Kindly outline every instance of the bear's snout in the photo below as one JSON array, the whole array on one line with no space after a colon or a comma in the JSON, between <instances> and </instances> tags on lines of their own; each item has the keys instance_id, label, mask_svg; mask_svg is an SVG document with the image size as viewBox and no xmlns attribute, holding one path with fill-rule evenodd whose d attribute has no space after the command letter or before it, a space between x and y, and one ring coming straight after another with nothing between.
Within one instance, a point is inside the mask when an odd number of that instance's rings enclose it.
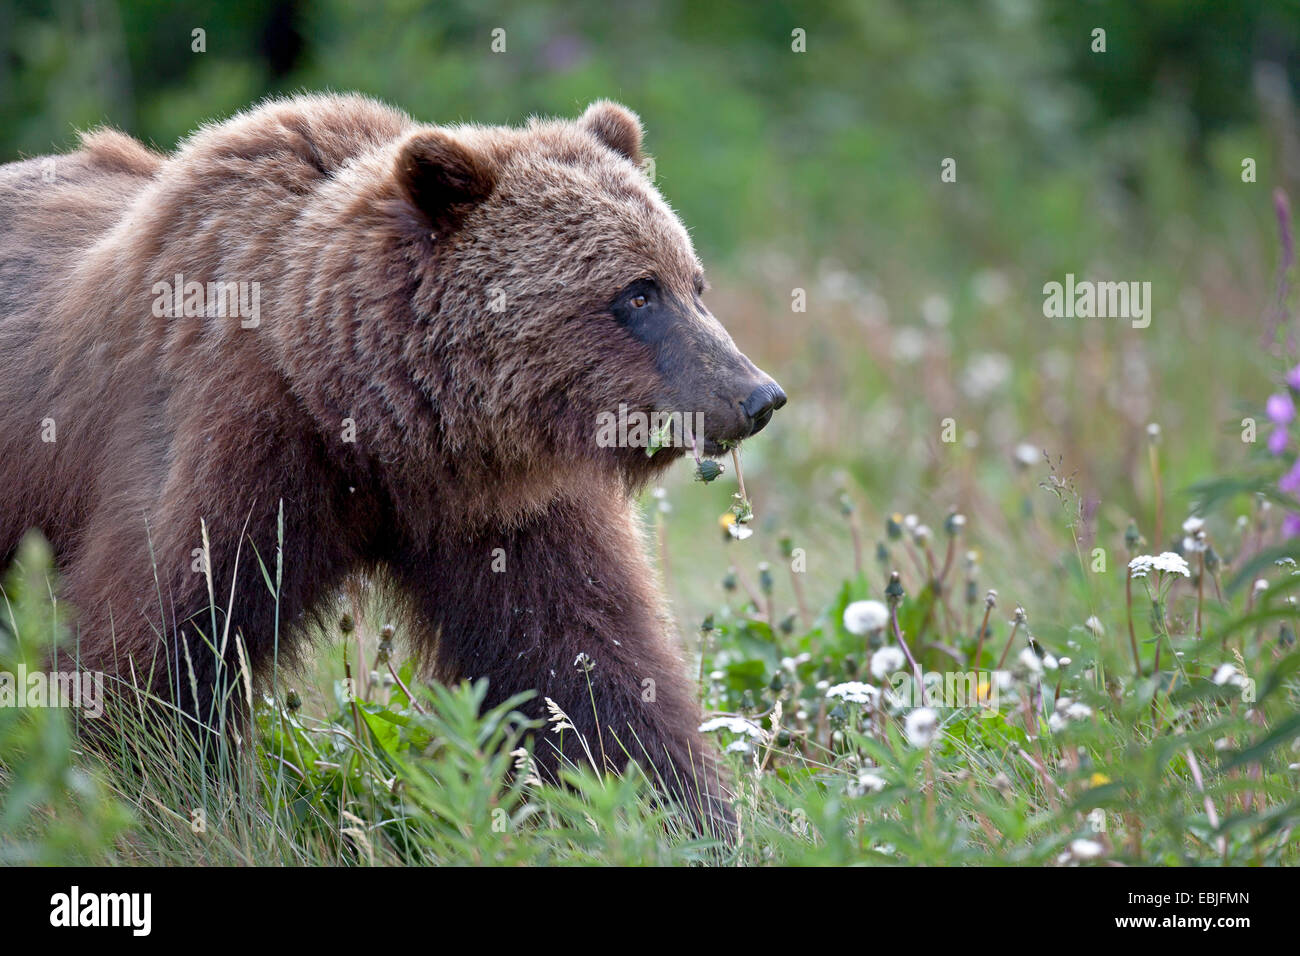
<instances>
[{"instance_id":1,"label":"bear's snout","mask_svg":"<svg viewBox=\"0 0 1300 956\"><path fill-rule=\"evenodd\" d=\"M768 424L774 412L786 404L787 396L775 380L769 380L757 386L740 405L749 422L748 436L756 434Z\"/></svg>"}]
</instances>

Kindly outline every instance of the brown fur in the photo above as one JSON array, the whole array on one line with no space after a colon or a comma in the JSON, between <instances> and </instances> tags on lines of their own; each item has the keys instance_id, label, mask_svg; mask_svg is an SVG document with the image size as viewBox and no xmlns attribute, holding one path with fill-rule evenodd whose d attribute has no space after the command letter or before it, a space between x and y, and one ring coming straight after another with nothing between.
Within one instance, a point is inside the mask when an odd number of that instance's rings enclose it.
<instances>
[{"instance_id":1,"label":"brown fur","mask_svg":"<svg viewBox=\"0 0 1300 956\"><path fill-rule=\"evenodd\" d=\"M300 644L305 626L357 571L381 571L411 608L411 642L439 678L489 678L492 701L529 689L556 700L593 745L602 736L613 764L621 746L657 768L671 793L724 817L692 690L669 638L629 495L681 451L598 448L593 438L599 410L672 408L704 411L708 444L750 433L743 401L758 385L780 391L738 352L698 299L699 266L686 232L638 167L642 131L634 115L611 103L594 104L580 121L532 121L524 128L419 125L396 110L354 95L277 100L195 133L173 155L158 155L119 132L91 132L73 154L0 166L0 560L8 559L25 529L39 527L52 543L76 618L81 666L126 677L135 673L206 720L238 634L259 676ZM260 282L260 326L244 329L237 317L155 317L155 282L185 280ZM611 317L609 302L630 282L654 275L679 315L663 342L632 334ZM278 649L275 605L256 563L274 569L280 503L285 527ZM216 601L194 562L206 526ZM591 656L596 718L574 658ZM229 634L221 662L198 637ZM182 664L188 652L196 672L197 697ZM53 419L57 440L41 441L45 420ZM356 442L344 442L345 419L355 423Z\"/></svg>"}]
</instances>

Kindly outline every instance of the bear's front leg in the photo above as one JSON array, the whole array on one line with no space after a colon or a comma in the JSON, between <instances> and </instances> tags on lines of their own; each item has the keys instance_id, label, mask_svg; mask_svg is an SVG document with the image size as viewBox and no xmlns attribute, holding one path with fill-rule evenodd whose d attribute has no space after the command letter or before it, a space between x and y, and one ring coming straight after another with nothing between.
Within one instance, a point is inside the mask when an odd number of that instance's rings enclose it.
<instances>
[{"instance_id":1,"label":"bear's front leg","mask_svg":"<svg viewBox=\"0 0 1300 956\"><path fill-rule=\"evenodd\" d=\"M437 637L433 653L435 676L444 681L488 679L488 703L496 704L519 692L535 691L537 696L522 708L530 717L548 718L547 698L562 710L575 730L539 733L534 751L551 775L564 760L618 771L633 759L656 781L660 791L688 809L701 829L727 838L735 821L712 752L699 733L700 713L693 684L669 636L669 620L660 612L655 579L642 553L641 538L627 501L612 494L601 509L591 499L557 502L516 528L461 536L445 535L424 555L410 555L397 570L415 596L421 614Z\"/></svg>"}]
</instances>

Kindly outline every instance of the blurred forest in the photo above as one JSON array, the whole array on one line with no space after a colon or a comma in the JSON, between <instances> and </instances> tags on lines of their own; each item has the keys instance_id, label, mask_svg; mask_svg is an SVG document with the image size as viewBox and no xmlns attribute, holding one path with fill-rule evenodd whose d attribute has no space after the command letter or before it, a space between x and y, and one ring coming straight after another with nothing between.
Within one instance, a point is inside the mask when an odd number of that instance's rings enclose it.
<instances>
[{"instance_id":1,"label":"blurred forest","mask_svg":"<svg viewBox=\"0 0 1300 956\"><path fill-rule=\"evenodd\" d=\"M919 509L920 496L986 516L991 537L1023 513L1026 482L1011 469L1012 451L1026 443L1062 456L1097 509L1093 534L1113 533L1141 508L1145 424L1160 419L1189 477L1208 472L1242 450L1231 424L1239 402L1263 390L1267 356L1250 347L1272 298L1279 255L1273 187L1300 195L1300 148L1294 106L1300 63L1300 2L1259 0L986 0L969 3L891 0L543 3L391 0L305 3L0 0L0 154L5 160L71 147L77 129L108 122L167 149L202 122L220 119L269 95L327 88L371 93L428 122L518 123L531 113L573 116L598 96L622 100L642 115L661 190L689 225L714 280L710 304L744 349L784 384L792 404L746 453L762 538L754 553L776 561L775 535L796 526L810 545L811 576L837 581L849 548L836 502L841 493L866 504L873 537L883 512ZM728 559L712 531L732 488L687 489L689 468L669 487L672 585L691 612L708 606ZM1044 320L1041 286L1069 272L1154 282L1155 323L1141 333L1120 323ZM963 433L955 450L939 443L939 422L951 415ZM1009 568L1028 592L1037 568ZM808 292L807 312L791 310L792 289ZM940 179L943 160L955 159L956 182ZM1257 164L1254 180L1242 180L1245 157ZM494 30L504 30L504 52L493 52Z\"/></svg>"}]
</instances>

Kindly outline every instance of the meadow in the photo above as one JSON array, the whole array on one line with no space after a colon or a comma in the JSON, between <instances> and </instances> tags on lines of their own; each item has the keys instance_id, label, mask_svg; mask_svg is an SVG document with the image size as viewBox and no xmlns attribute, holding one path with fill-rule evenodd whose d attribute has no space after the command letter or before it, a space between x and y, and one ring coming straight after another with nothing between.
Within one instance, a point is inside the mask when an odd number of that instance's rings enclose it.
<instances>
[{"instance_id":1,"label":"meadow","mask_svg":"<svg viewBox=\"0 0 1300 956\"><path fill-rule=\"evenodd\" d=\"M652 766L614 778L574 765L560 786L531 774L529 749L564 725L530 726L508 705L482 713L483 688L422 682L378 601L341 602L312 667L234 690L253 723L218 754L178 751L144 719L121 727L106 754L78 744L75 712L0 707L0 862L130 864L1290 865L1300 861L1299 533L1294 199L1300 192L1292 80L1206 5L1130 19L1121 4L1101 4L1084 19L1067 4L832 4L806 18L780 4L587 8L568 13L391 4L388 19L325 3L300 28L307 52L282 74L227 48L182 70L145 4L121 6L121 34L93 34L88 51L125 43L125 63L155 62L162 81L139 84L119 121L168 146L200 120L287 87L363 89L425 117L511 122L531 111L569 113L596 96L620 97L642 113L659 187L689 225L711 274L707 302L745 352L780 381L791 401L741 452L744 499L732 459L706 484L685 461L643 495L644 533L734 792L740 839L732 846L701 838L653 797ZM31 16L18 21L39 103L14 100L5 157L67 144L70 126L117 116L119 85L84 93L96 56L72 57L79 25ZM32 536L5 574L0 605L0 671L13 671L67 629L47 548ZM1068 280L1150 283L1146 318L1048 315L1045 286ZM1296 20L1268 4L1243 5L1240 19L1263 34ZM516 52L494 60L484 51L494 24L506 23ZM1109 53L1090 53L1092 20L1109 27ZM276 588L276 554L247 571ZM615 49L620 16L644 41ZM791 50L791 28L806 25L808 52Z\"/></svg>"}]
</instances>

